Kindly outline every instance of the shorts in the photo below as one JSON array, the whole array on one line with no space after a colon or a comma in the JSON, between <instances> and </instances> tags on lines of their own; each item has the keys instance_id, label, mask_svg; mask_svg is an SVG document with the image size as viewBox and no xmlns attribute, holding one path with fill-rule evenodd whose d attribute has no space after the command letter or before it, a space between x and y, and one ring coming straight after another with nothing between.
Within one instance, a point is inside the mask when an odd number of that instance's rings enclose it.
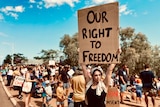
<instances>
[{"instance_id":1,"label":"shorts","mask_svg":"<svg viewBox=\"0 0 160 107\"><path fill-rule=\"evenodd\" d=\"M46 102L49 102L52 98L53 97L47 96L46 97Z\"/></svg>"},{"instance_id":2,"label":"shorts","mask_svg":"<svg viewBox=\"0 0 160 107\"><path fill-rule=\"evenodd\" d=\"M59 105L64 105L64 101L60 102L61 101L57 101L56 104Z\"/></svg>"},{"instance_id":3,"label":"shorts","mask_svg":"<svg viewBox=\"0 0 160 107\"><path fill-rule=\"evenodd\" d=\"M65 89L70 87L70 85L68 81L67 83L63 83L63 86Z\"/></svg>"},{"instance_id":4,"label":"shorts","mask_svg":"<svg viewBox=\"0 0 160 107\"><path fill-rule=\"evenodd\" d=\"M6 75L7 74L2 74L2 77L5 77Z\"/></svg>"},{"instance_id":5,"label":"shorts","mask_svg":"<svg viewBox=\"0 0 160 107\"><path fill-rule=\"evenodd\" d=\"M126 83L124 86L124 84L120 84L120 92L122 92L126 91L127 87Z\"/></svg>"},{"instance_id":6,"label":"shorts","mask_svg":"<svg viewBox=\"0 0 160 107\"><path fill-rule=\"evenodd\" d=\"M41 96L44 97L46 97L46 93L44 92L42 92Z\"/></svg>"},{"instance_id":7,"label":"shorts","mask_svg":"<svg viewBox=\"0 0 160 107\"><path fill-rule=\"evenodd\" d=\"M142 97L142 91L140 90L136 90L136 93L137 97L143 98Z\"/></svg>"},{"instance_id":8,"label":"shorts","mask_svg":"<svg viewBox=\"0 0 160 107\"><path fill-rule=\"evenodd\" d=\"M152 88L143 88L143 93L147 95L153 97L151 96L156 96L157 94L157 90Z\"/></svg>"}]
</instances>

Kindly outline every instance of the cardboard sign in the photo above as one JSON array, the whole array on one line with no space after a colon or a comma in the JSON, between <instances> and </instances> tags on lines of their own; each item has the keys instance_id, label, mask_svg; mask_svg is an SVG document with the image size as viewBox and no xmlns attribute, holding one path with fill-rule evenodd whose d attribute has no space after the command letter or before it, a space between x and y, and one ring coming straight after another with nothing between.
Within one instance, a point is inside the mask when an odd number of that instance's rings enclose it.
<instances>
[{"instance_id":1,"label":"cardboard sign","mask_svg":"<svg viewBox=\"0 0 160 107\"><path fill-rule=\"evenodd\" d=\"M108 88L107 98L105 99L107 99L106 102L106 107L120 107L120 98L118 89L115 87L110 87L112 88Z\"/></svg>"},{"instance_id":2,"label":"cardboard sign","mask_svg":"<svg viewBox=\"0 0 160 107\"><path fill-rule=\"evenodd\" d=\"M25 79L25 78L21 76L17 76L14 78L13 85L14 86L18 86L22 87L23 83Z\"/></svg>"},{"instance_id":3,"label":"cardboard sign","mask_svg":"<svg viewBox=\"0 0 160 107\"><path fill-rule=\"evenodd\" d=\"M119 55L116 54L117 51L119 47L119 40L118 36L119 32L119 11L118 2L113 2L115 3L106 4L98 6L92 7L86 9L78 10L78 26L79 46L80 47L79 54L79 63L91 64L95 63L98 64L115 63L119 63Z\"/></svg>"},{"instance_id":4,"label":"cardboard sign","mask_svg":"<svg viewBox=\"0 0 160 107\"><path fill-rule=\"evenodd\" d=\"M49 60L49 65L55 65L55 61L53 60Z\"/></svg>"},{"instance_id":5,"label":"cardboard sign","mask_svg":"<svg viewBox=\"0 0 160 107\"><path fill-rule=\"evenodd\" d=\"M73 77L71 76L75 73L73 69L71 69L67 72L70 77Z\"/></svg>"}]
</instances>

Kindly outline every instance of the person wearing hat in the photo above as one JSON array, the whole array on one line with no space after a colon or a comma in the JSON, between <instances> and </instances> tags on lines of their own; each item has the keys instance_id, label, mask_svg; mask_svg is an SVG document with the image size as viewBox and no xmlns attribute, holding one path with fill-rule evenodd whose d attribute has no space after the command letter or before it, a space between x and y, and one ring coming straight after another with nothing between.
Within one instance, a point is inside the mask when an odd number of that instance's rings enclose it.
<instances>
[{"instance_id":1,"label":"person wearing hat","mask_svg":"<svg viewBox=\"0 0 160 107\"><path fill-rule=\"evenodd\" d=\"M110 64L108 68L107 69L105 78L103 80L102 77L103 71L101 67L98 67L92 68L91 73L91 78L88 74L87 69L85 64L82 64L82 68L83 74L85 78L86 82L86 97L85 102L86 100L87 107L105 107L105 103L107 91L109 86L112 73L113 70L116 64ZM121 52L121 51L119 48L117 54L120 54Z\"/></svg>"}]
</instances>

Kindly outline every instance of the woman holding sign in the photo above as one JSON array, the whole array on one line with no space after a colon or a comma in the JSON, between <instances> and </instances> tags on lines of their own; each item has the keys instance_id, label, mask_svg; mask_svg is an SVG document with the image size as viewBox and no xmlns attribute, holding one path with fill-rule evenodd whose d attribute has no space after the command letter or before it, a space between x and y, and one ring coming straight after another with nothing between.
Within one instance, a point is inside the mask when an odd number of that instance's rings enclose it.
<instances>
[{"instance_id":1,"label":"woman holding sign","mask_svg":"<svg viewBox=\"0 0 160 107\"><path fill-rule=\"evenodd\" d=\"M36 79L35 80L35 76L33 74L33 67L29 66L27 67L27 71L25 75L25 82L27 83L31 83L31 86L28 85L26 88L24 84L25 84L24 82L22 90L26 96L25 101L25 107L31 107L34 105L31 105L31 96L34 92L35 90L34 83L39 81Z\"/></svg>"},{"instance_id":2,"label":"woman holding sign","mask_svg":"<svg viewBox=\"0 0 160 107\"><path fill-rule=\"evenodd\" d=\"M102 77L103 71L100 67L96 67L91 70L91 76L93 77L89 77L88 73L86 69L86 67L87 66L83 65L82 66L83 73L86 81L87 86L86 84L86 102L88 106L89 107L105 107L105 100L109 84L110 84L110 80L111 78L112 72L116 64L110 64L108 68L107 67L106 76L103 80ZM120 54L121 52L121 51L119 48L117 54Z\"/></svg>"}]
</instances>

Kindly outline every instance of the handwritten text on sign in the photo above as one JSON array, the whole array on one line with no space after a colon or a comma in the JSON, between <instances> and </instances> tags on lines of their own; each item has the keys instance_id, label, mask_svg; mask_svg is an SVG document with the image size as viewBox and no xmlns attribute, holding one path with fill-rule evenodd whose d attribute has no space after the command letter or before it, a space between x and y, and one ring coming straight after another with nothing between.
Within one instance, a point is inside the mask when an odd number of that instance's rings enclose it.
<instances>
[{"instance_id":1,"label":"handwritten text on sign","mask_svg":"<svg viewBox=\"0 0 160 107\"><path fill-rule=\"evenodd\" d=\"M119 92L117 88L115 87L110 87L109 86L108 91L106 98L107 99L106 102L106 107L120 107L120 101Z\"/></svg>"},{"instance_id":2,"label":"handwritten text on sign","mask_svg":"<svg viewBox=\"0 0 160 107\"><path fill-rule=\"evenodd\" d=\"M78 15L79 35L79 42L80 50L79 57L80 55L79 62L82 63L118 63L119 61L118 54L117 56L116 52L119 46L118 39L118 3L116 2L114 3L112 3L94 7L81 10L78 11Z\"/></svg>"},{"instance_id":3,"label":"handwritten text on sign","mask_svg":"<svg viewBox=\"0 0 160 107\"><path fill-rule=\"evenodd\" d=\"M14 79L13 86L18 86L22 87L23 83L25 79L24 77L20 76L16 76Z\"/></svg>"}]
</instances>

